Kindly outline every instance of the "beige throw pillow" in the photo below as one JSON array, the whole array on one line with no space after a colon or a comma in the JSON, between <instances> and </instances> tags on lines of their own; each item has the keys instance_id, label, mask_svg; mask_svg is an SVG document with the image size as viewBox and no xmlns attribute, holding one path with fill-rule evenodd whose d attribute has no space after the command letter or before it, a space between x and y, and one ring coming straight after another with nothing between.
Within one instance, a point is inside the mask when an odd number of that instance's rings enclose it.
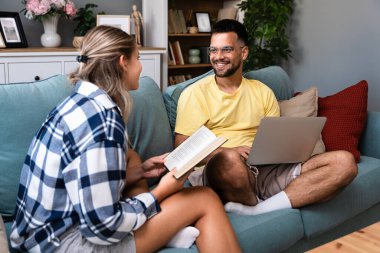
<instances>
[{"instance_id":1,"label":"beige throw pillow","mask_svg":"<svg viewBox=\"0 0 380 253\"><path fill-rule=\"evenodd\" d=\"M279 101L280 107L281 116L296 117L316 117L318 114L318 93L316 87L312 87L307 90L296 96L288 100ZM312 153L312 156L318 154L325 152L325 146L322 140L321 135Z\"/></svg>"},{"instance_id":2,"label":"beige throw pillow","mask_svg":"<svg viewBox=\"0 0 380 253\"><path fill-rule=\"evenodd\" d=\"M3 220L0 214L0 253L9 253L8 246L7 238L4 224Z\"/></svg>"}]
</instances>

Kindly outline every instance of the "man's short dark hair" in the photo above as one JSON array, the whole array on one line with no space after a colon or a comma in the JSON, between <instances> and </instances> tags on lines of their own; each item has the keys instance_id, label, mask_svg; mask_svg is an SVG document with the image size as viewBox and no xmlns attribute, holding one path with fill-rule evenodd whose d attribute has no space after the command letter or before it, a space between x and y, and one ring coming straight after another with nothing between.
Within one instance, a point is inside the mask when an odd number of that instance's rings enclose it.
<instances>
[{"instance_id":1,"label":"man's short dark hair","mask_svg":"<svg viewBox=\"0 0 380 253\"><path fill-rule=\"evenodd\" d=\"M247 47L248 43L248 34L243 24L238 21L231 19L225 19L218 21L213 27L211 33L211 35L218 33L222 33L233 32L237 34L239 40L241 40Z\"/></svg>"}]
</instances>

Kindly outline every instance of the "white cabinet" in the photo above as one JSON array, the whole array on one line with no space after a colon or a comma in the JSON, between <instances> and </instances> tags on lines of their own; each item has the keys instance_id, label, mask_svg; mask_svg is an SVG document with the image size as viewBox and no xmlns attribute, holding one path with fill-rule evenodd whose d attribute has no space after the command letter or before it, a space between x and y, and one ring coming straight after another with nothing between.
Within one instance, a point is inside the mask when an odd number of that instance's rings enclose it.
<instances>
[{"instance_id":1,"label":"white cabinet","mask_svg":"<svg viewBox=\"0 0 380 253\"><path fill-rule=\"evenodd\" d=\"M5 83L5 64L0 64L0 83Z\"/></svg>"},{"instance_id":2,"label":"white cabinet","mask_svg":"<svg viewBox=\"0 0 380 253\"><path fill-rule=\"evenodd\" d=\"M0 83L9 83L28 82L45 79L53 75L62 74L68 74L77 68L78 64L76 61L77 51L73 48L26 48L24 49L6 49L0 50ZM140 58L143 69L142 74L150 77L161 87L162 82L161 71L161 55L165 53L165 48L139 48Z\"/></svg>"}]
</instances>

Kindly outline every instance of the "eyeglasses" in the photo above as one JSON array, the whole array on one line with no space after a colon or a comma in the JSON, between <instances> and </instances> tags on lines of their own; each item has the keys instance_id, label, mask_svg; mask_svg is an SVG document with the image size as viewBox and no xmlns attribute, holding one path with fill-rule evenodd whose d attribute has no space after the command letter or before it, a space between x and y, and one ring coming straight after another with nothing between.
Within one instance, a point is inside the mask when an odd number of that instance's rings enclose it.
<instances>
[{"instance_id":1,"label":"eyeglasses","mask_svg":"<svg viewBox=\"0 0 380 253\"><path fill-rule=\"evenodd\" d=\"M208 54L210 55L214 55L218 53L218 51L221 51L222 54L227 54L232 53L235 49L235 48L230 46L226 46L219 49L214 47L209 47L208 50ZM244 46L240 46L240 48L244 48Z\"/></svg>"}]
</instances>

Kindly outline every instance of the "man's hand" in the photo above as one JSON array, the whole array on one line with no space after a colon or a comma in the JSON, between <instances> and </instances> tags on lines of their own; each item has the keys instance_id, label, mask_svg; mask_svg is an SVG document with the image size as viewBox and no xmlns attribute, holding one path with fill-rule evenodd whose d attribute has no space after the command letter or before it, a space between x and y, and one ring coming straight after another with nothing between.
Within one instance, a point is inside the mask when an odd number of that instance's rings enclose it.
<instances>
[{"instance_id":1,"label":"man's hand","mask_svg":"<svg viewBox=\"0 0 380 253\"><path fill-rule=\"evenodd\" d=\"M251 147L247 146L237 146L239 147L230 148L236 151L246 160L248 159L248 156L250 152Z\"/></svg>"},{"instance_id":2,"label":"man's hand","mask_svg":"<svg viewBox=\"0 0 380 253\"><path fill-rule=\"evenodd\" d=\"M142 165L143 173L143 177L146 178L152 178L160 176L166 169L164 165L165 160L166 161L165 157L169 154L167 153L160 156L158 156L152 157L146 160Z\"/></svg>"}]
</instances>

